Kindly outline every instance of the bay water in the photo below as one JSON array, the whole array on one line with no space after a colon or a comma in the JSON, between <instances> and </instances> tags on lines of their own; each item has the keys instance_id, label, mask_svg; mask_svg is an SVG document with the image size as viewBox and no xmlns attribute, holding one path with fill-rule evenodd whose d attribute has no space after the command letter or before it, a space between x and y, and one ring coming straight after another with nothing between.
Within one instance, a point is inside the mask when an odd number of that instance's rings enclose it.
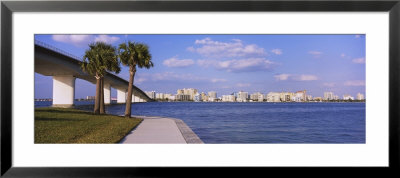
<instances>
[{"instance_id":1,"label":"bay water","mask_svg":"<svg viewBox=\"0 0 400 178\"><path fill-rule=\"evenodd\" d=\"M286 143L365 143L366 128L366 119L365 103L336 103L332 102L308 103L283 103L249 102L243 103L235 102L231 103L225 102L149 102L145 103L132 103L132 115L171 117L183 120L200 138L205 143ZM106 110L107 114L124 115L125 104L115 104L106 106ZM76 108L91 111L93 110L93 101L75 101ZM35 101L35 107L44 107L51 106L51 102L47 101Z\"/></svg>"}]
</instances>

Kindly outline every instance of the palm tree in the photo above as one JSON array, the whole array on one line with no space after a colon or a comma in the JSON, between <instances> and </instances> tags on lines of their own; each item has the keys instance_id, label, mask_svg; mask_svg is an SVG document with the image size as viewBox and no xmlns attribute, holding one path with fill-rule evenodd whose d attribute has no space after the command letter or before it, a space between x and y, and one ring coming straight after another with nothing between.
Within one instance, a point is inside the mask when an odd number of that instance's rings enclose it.
<instances>
[{"instance_id":1,"label":"palm tree","mask_svg":"<svg viewBox=\"0 0 400 178\"><path fill-rule=\"evenodd\" d=\"M97 114L105 113L104 106L104 93L103 89L104 85L104 76L107 70L119 73L120 69L118 59L116 53L116 49L110 45L103 42L97 42L89 44L89 49L85 51L85 54L81 63L81 67L83 71L88 73L96 78L96 91L94 109L94 113Z\"/></svg>"},{"instance_id":2,"label":"palm tree","mask_svg":"<svg viewBox=\"0 0 400 178\"><path fill-rule=\"evenodd\" d=\"M119 62L116 48L111 46L112 45L108 45L104 48L106 54L104 58L104 65L106 66L106 70L112 72L114 72L118 74L121 70L120 66L120 62ZM100 81L101 85L100 98L100 114L105 114L104 94L104 76L102 76Z\"/></svg>"},{"instance_id":3,"label":"palm tree","mask_svg":"<svg viewBox=\"0 0 400 178\"><path fill-rule=\"evenodd\" d=\"M126 99L125 117L130 117L131 115L131 105L133 88L134 78L136 71L136 67L143 68L143 67L149 69L149 68L154 66L153 62L151 61L152 57L149 51L149 47L145 44L128 41L127 43L123 43L119 45L118 52L119 58L123 65L128 66L129 66L129 71L130 79L129 77L128 95Z\"/></svg>"}]
</instances>

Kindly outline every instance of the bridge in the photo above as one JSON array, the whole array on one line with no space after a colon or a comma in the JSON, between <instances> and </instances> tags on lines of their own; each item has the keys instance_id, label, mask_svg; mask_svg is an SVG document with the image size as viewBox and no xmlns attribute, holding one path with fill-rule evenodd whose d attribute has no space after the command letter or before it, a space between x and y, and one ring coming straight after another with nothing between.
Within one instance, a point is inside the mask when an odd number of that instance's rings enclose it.
<instances>
[{"instance_id":1,"label":"bridge","mask_svg":"<svg viewBox=\"0 0 400 178\"><path fill-rule=\"evenodd\" d=\"M77 57L64 51L39 41L35 40L35 52L34 56L35 60L34 68L35 72L47 76L53 76L53 107L70 107L74 106L75 92L75 82L76 78L82 79L90 82L96 85L96 80L94 76L91 76L81 70L80 65L80 58ZM115 88L117 91L117 103L125 103L129 82L111 73L107 72L104 78L104 100L105 104L111 104L111 88ZM133 84L133 89L132 102L144 102L153 101L150 97Z\"/></svg>"}]
</instances>

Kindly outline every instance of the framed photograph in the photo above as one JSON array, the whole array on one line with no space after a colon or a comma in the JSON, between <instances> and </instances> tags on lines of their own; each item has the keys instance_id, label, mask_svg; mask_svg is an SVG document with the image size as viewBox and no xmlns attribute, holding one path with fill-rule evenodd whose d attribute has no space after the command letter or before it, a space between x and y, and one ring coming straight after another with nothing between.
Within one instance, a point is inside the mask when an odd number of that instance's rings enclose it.
<instances>
[{"instance_id":1,"label":"framed photograph","mask_svg":"<svg viewBox=\"0 0 400 178\"><path fill-rule=\"evenodd\" d=\"M1 1L1 176L97 177L158 176L175 175L184 170L190 173L216 171L248 172L244 168L257 167L251 170L257 174L267 171L283 173L281 168L294 169L307 174L318 168L341 175L330 168L343 168L357 174L373 171L393 173L399 168L399 136L398 91L400 11L399 1L160 1Z\"/></svg>"}]
</instances>

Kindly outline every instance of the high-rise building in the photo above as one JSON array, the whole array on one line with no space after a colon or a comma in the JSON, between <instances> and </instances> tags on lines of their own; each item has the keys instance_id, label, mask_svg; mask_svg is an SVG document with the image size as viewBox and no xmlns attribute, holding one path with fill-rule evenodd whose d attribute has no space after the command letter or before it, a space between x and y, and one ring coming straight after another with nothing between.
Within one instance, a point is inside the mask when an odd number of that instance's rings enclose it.
<instances>
[{"instance_id":1,"label":"high-rise building","mask_svg":"<svg viewBox=\"0 0 400 178\"><path fill-rule=\"evenodd\" d=\"M259 102L263 102L264 100L264 95L260 93L258 96L257 101Z\"/></svg>"},{"instance_id":2,"label":"high-rise building","mask_svg":"<svg viewBox=\"0 0 400 178\"><path fill-rule=\"evenodd\" d=\"M188 101L192 100L190 95L182 94L178 94L175 96L175 100L178 101Z\"/></svg>"},{"instance_id":3,"label":"high-rise building","mask_svg":"<svg viewBox=\"0 0 400 178\"><path fill-rule=\"evenodd\" d=\"M333 92L324 92L324 100L334 100L334 96Z\"/></svg>"},{"instance_id":4,"label":"high-rise building","mask_svg":"<svg viewBox=\"0 0 400 178\"><path fill-rule=\"evenodd\" d=\"M307 97L306 90L302 90L304 91L296 91L298 92L294 93L294 96L293 101L298 102L303 102L307 101Z\"/></svg>"},{"instance_id":5,"label":"high-rise building","mask_svg":"<svg viewBox=\"0 0 400 178\"><path fill-rule=\"evenodd\" d=\"M177 92L177 94L184 94L184 90L182 89L178 89Z\"/></svg>"},{"instance_id":6,"label":"high-rise building","mask_svg":"<svg viewBox=\"0 0 400 178\"><path fill-rule=\"evenodd\" d=\"M280 95L280 100L284 102L289 102L294 100L294 93L288 92L281 92Z\"/></svg>"},{"instance_id":7,"label":"high-rise building","mask_svg":"<svg viewBox=\"0 0 400 178\"><path fill-rule=\"evenodd\" d=\"M190 100L194 100L194 97L196 93L198 93L197 89L191 88L187 88L189 89L183 88L185 89L178 89L177 91L177 95L180 94L188 95L190 96Z\"/></svg>"},{"instance_id":8,"label":"high-rise building","mask_svg":"<svg viewBox=\"0 0 400 178\"><path fill-rule=\"evenodd\" d=\"M237 96L236 101L241 102L246 102L248 97L248 92L245 92L241 91L239 92L238 92Z\"/></svg>"},{"instance_id":9,"label":"high-rise building","mask_svg":"<svg viewBox=\"0 0 400 178\"><path fill-rule=\"evenodd\" d=\"M166 99L164 97L164 93L156 93L156 99Z\"/></svg>"},{"instance_id":10,"label":"high-rise building","mask_svg":"<svg viewBox=\"0 0 400 178\"><path fill-rule=\"evenodd\" d=\"M222 101L225 102L235 102L236 100L235 101L235 96L233 95L222 95Z\"/></svg>"},{"instance_id":11,"label":"high-rise building","mask_svg":"<svg viewBox=\"0 0 400 178\"><path fill-rule=\"evenodd\" d=\"M217 93L214 91L210 91L209 93L208 91L208 96L211 98L215 98L216 100L217 96Z\"/></svg>"},{"instance_id":12,"label":"high-rise building","mask_svg":"<svg viewBox=\"0 0 400 178\"><path fill-rule=\"evenodd\" d=\"M365 99L363 94L359 93L357 93L357 100L364 100Z\"/></svg>"},{"instance_id":13,"label":"high-rise building","mask_svg":"<svg viewBox=\"0 0 400 178\"><path fill-rule=\"evenodd\" d=\"M250 98L251 100L256 101L258 100L258 96L262 93L258 92L257 92L252 94L251 93Z\"/></svg>"},{"instance_id":14,"label":"high-rise building","mask_svg":"<svg viewBox=\"0 0 400 178\"><path fill-rule=\"evenodd\" d=\"M256 92L250 95L250 100L257 101L261 101L261 103L264 99L265 98L263 94L259 92Z\"/></svg>"},{"instance_id":15,"label":"high-rise building","mask_svg":"<svg viewBox=\"0 0 400 178\"><path fill-rule=\"evenodd\" d=\"M276 92L269 92L267 95L267 102L278 102L282 101L280 99L280 93Z\"/></svg>"}]
</instances>

